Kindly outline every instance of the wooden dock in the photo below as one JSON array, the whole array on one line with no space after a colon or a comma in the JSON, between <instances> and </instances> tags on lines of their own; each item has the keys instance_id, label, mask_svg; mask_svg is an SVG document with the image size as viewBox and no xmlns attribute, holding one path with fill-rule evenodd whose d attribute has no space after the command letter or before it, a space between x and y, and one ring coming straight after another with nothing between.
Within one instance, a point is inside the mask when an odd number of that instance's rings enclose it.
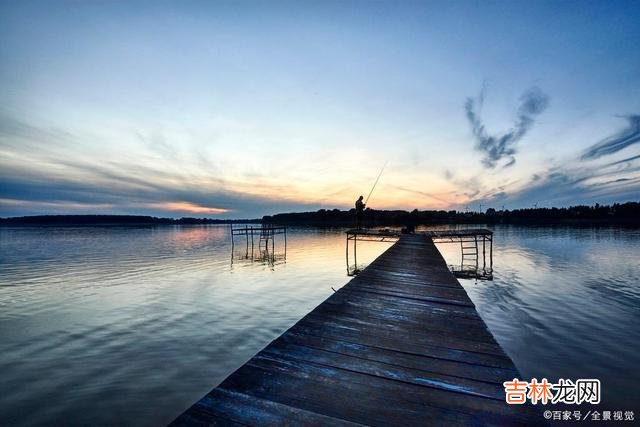
<instances>
[{"instance_id":1,"label":"wooden dock","mask_svg":"<svg viewBox=\"0 0 640 427\"><path fill-rule=\"evenodd\" d=\"M502 382L520 376L513 363L492 336L465 291L448 269L445 262L430 238L424 234L403 236L357 276L303 318L176 419L171 425L404 425L528 425L545 423L540 411L529 405L506 405Z\"/></svg>"}]
</instances>

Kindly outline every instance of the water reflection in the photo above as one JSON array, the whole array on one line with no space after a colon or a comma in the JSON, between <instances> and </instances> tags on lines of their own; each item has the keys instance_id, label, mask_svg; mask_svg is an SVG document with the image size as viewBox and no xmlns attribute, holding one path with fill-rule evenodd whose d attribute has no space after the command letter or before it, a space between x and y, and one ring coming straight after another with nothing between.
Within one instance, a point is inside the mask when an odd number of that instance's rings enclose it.
<instances>
[{"instance_id":1,"label":"water reflection","mask_svg":"<svg viewBox=\"0 0 640 427\"><path fill-rule=\"evenodd\" d=\"M231 237L227 226L178 226L139 228L0 228L0 385L0 420L7 425L63 424L67 425L124 424L147 425L166 424L266 345L349 280L345 273L344 230L288 229L287 261L273 268L267 263L230 263ZM604 404L611 410L632 410L640 400L637 384L640 379L640 329L640 234L637 230L497 227L494 231L494 282L461 281L489 328L526 377L601 378ZM392 243L358 243L358 265L365 266ZM438 244L448 263L458 263L460 247Z\"/></svg>"},{"instance_id":2,"label":"water reflection","mask_svg":"<svg viewBox=\"0 0 640 427\"><path fill-rule=\"evenodd\" d=\"M273 268L267 263L230 263L231 237L227 226L179 226L138 228L0 228L0 385L0 420L7 425L61 424L66 425L110 425L114 424L155 425L166 424L290 326L345 283L343 241L339 230L297 229L287 233L287 262ZM363 262L375 258L380 247L362 251Z\"/></svg>"}]
</instances>

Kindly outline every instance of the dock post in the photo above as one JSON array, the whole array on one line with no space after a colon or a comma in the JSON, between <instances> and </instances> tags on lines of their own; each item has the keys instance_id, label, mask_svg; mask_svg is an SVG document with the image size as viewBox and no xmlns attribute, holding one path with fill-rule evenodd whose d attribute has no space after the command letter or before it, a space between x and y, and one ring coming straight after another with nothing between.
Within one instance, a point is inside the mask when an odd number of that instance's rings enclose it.
<instances>
[{"instance_id":1,"label":"dock post","mask_svg":"<svg viewBox=\"0 0 640 427\"><path fill-rule=\"evenodd\" d=\"M253 227L251 227L251 250L252 248L251 255L252 260L254 256L254 238Z\"/></svg>"},{"instance_id":2,"label":"dock post","mask_svg":"<svg viewBox=\"0 0 640 427\"><path fill-rule=\"evenodd\" d=\"M491 272L493 269L493 261L492 257L493 239L493 234L490 239L490 266Z\"/></svg>"},{"instance_id":3,"label":"dock post","mask_svg":"<svg viewBox=\"0 0 640 427\"><path fill-rule=\"evenodd\" d=\"M476 256L475 258L476 262L475 264L476 274L479 266L478 253L478 245L477 236L478 235L474 236L474 240L475 246Z\"/></svg>"},{"instance_id":4,"label":"dock post","mask_svg":"<svg viewBox=\"0 0 640 427\"><path fill-rule=\"evenodd\" d=\"M349 254L348 250L349 246L349 235L347 231L346 238L346 246L345 244L346 250L346 258L347 274L349 274Z\"/></svg>"},{"instance_id":5,"label":"dock post","mask_svg":"<svg viewBox=\"0 0 640 427\"><path fill-rule=\"evenodd\" d=\"M245 225L245 229L246 245L245 258L248 258L248 244L249 246L248 239L248 229Z\"/></svg>"},{"instance_id":6,"label":"dock post","mask_svg":"<svg viewBox=\"0 0 640 427\"><path fill-rule=\"evenodd\" d=\"M485 251L486 239L486 235L483 234L482 240L483 254L483 271L487 270L486 269L486 256Z\"/></svg>"},{"instance_id":7,"label":"dock post","mask_svg":"<svg viewBox=\"0 0 640 427\"><path fill-rule=\"evenodd\" d=\"M357 271L357 234L354 234L353 240L354 242L354 271Z\"/></svg>"}]
</instances>

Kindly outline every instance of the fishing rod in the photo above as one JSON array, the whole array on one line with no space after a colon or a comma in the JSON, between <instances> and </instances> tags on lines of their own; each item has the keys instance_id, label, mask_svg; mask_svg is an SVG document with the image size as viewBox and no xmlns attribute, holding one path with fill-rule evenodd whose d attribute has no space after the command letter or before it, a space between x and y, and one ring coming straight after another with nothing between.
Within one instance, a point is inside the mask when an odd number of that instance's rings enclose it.
<instances>
[{"instance_id":1,"label":"fishing rod","mask_svg":"<svg viewBox=\"0 0 640 427\"><path fill-rule=\"evenodd\" d=\"M376 179L373 186L364 203L366 205L377 184L388 162L389 161L386 161Z\"/></svg>"}]
</instances>

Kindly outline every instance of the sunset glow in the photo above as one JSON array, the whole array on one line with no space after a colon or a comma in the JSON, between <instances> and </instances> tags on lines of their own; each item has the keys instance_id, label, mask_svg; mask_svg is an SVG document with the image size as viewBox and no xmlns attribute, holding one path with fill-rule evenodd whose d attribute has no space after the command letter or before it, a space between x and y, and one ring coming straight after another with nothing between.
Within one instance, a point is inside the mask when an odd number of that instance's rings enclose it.
<instances>
[{"instance_id":1,"label":"sunset glow","mask_svg":"<svg viewBox=\"0 0 640 427\"><path fill-rule=\"evenodd\" d=\"M172 212L189 214L208 215L217 215L225 213L230 211L227 209L215 208L195 205L195 204L187 202L169 202L167 203L150 204L149 207L154 209L158 209L164 211Z\"/></svg>"}]
</instances>

